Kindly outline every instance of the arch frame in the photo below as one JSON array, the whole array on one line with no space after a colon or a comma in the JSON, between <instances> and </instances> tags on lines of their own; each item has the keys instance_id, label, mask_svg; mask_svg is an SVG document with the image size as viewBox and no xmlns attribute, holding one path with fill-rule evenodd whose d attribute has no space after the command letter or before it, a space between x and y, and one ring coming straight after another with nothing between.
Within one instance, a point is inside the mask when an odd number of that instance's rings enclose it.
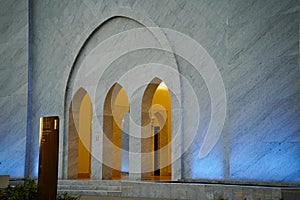
<instances>
[{"instance_id":1,"label":"arch frame","mask_svg":"<svg viewBox=\"0 0 300 200\"><path fill-rule=\"evenodd\" d=\"M145 17L140 14L135 12L130 9L116 9L116 10L105 13L103 18L100 23L90 34L84 42L79 51L70 70L66 86L64 110L64 119L63 131L65 134L62 135L60 139L60 147L61 151L60 155L59 178L67 179L68 169L65 167L68 166L68 148L67 150L68 138L67 134L68 132L68 125L69 123L67 115L67 109L70 104L74 89L75 90L81 86L74 82L77 73L80 68L86 57L82 57L85 48L88 44L93 36L106 22L117 17L122 17L127 18L136 22L147 28L148 27L157 27L155 23L151 20ZM101 168L95 166L100 163L98 158L93 158L92 165L92 179L102 179ZM172 51L167 39L163 32L155 32L151 33L164 43L167 47L169 51ZM99 127L94 127L95 118L99 120L97 115L100 114L93 110L93 125L92 138L96 138L100 135L93 130L101 128ZM181 178L181 165L179 164L177 168L177 172L173 179L176 180ZM99 151L100 147L95 147L95 142L92 142L92 153ZM91 94L93 104L96 97ZM89 93L92 89L87 87L86 89ZM176 63L175 57L172 57L173 61ZM93 105L93 109L95 109L95 105ZM99 138L100 142L103 139ZM138 174L137 179L140 178ZM106 88L110 87L106 85Z\"/></svg>"}]
</instances>

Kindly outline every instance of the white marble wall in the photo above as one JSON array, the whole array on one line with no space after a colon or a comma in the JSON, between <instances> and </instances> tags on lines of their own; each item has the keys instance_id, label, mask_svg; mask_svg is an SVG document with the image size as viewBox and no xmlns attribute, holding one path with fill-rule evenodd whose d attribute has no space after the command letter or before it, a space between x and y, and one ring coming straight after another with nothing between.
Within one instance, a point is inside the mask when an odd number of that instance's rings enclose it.
<instances>
[{"instance_id":1,"label":"white marble wall","mask_svg":"<svg viewBox=\"0 0 300 200\"><path fill-rule=\"evenodd\" d=\"M284 181L300 181L299 171L300 167L300 131L300 110L299 103L300 99L299 74L299 1L249 1L245 2L229 1L231 15L228 19L228 70L230 71L227 92L229 99L228 109L229 121L228 129L230 133L230 178L235 179L242 179Z\"/></svg>"},{"instance_id":2,"label":"white marble wall","mask_svg":"<svg viewBox=\"0 0 300 200\"><path fill-rule=\"evenodd\" d=\"M26 133L27 105L27 86L28 81L27 74L28 52L28 2L25 0L20 1L14 0L9 1L1 0L0 3L0 81L0 111L1 109L0 122L0 174L10 174L10 178L20 178L24 177L25 163Z\"/></svg>"},{"instance_id":3,"label":"white marble wall","mask_svg":"<svg viewBox=\"0 0 300 200\"><path fill-rule=\"evenodd\" d=\"M113 13L126 16L132 11L138 13L135 17L142 16L141 20L145 18L150 19L159 27L169 28L186 34L197 41L211 57L218 68L223 79L227 98L227 115L221 137L210 153L203 160L198 157L199 150L204 140L204 133L207 128L213 106L209 91L204 80L197 71L199 66L192 66L178 56L177 61L179 70L192 86L199 101L200 115L199 128L195 139L182 158L182 178L191 179L199 179L203 178L214 179L299 182L300 155L299 122L300 116L299 99L299 2L294 0L280 1L252 1L234 0L216 1L192 0L172 1L147 0L137 1L130 0L116 1L81 1L35 1L33 5L33 32L34 36L33 47L33 105L32 124L31 164L29 167L31 174L36 176L36 167L38 156L38 143L39 117L46 115L59 115L61 119L61 139L64 139L64 116L65 96L67 81L80 49L91 33ZM106 23L101 34L94 44L121 30L127 30L126 26L121 19L117 24ZM60 146L60 177L63 177L63 167L65 163L63 145L67 143L66 139ZM189 139L188 130L191 117L182 119L185 124L184 139ZM188 106L189 92L182 95L183 105ZM137 61L149 54L141 51ZM97 174L102 170L94 168ZM90 45L90 50L96 46ZM188 112L183 110L188 117ZM105 87L109 88L109 82Z\"/></svg>"}]
</instances>

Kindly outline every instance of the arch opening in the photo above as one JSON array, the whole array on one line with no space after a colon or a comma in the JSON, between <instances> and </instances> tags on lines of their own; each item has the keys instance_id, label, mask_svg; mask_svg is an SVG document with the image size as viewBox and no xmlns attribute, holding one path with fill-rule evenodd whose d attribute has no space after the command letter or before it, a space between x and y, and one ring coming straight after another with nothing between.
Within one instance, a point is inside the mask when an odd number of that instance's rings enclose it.
<instances>
[{"instance_id":1,"label":"arch opening","mask_svg":"<svg viewBox=\"0 0 300 200\"><path fill-rule=\"evenodd\" d=\"M91 175L91 128L93 111L92 104L89 94L81 87L75 94L71 102L69 109L69 129L68 136L68 179L90 179Z\"/></svg>"},{"instance_id":2,"label":"arch opening","mask_svg":"<svg viewBox=\"0 0 300 200\"><path fill-rule=\"evenodd\" d=\"M128 169L129 157L128 153L129 147L129 137L128 133L129 129L129 123L128 114L130 110L130 106L127 94L123 87L116 83L111 87L106 96L104 104L103 119L103 147L102 180L113 180L128 179Z\"/></svg>"},{"instance_id":3,"label":"arch opening","mask_svg":"<svg viewBox=\"0 0 300 200\"><path fill-rule=\"evenodd\" d=\"M141 140L142 150L141 148L142 156L141 160L142 166L142 180L171 180L172 171L171 154L172 154L171 150L172 130L171 131L172 123L172 118L171 120L172 113L172 109L171 96L168 88L162 80L155 78L148 85L144 93L142 101L142 115L141 119L142 125L142 136Z\"/></svg>"}]
</instances>

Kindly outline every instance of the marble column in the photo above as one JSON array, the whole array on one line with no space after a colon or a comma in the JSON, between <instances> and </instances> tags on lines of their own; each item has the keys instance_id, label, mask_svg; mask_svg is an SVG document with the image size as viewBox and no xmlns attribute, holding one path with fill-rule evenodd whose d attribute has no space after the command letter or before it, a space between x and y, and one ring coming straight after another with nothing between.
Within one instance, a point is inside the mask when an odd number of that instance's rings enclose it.
<instances>
[{"instance_id":1,"label":"marble column","mask_svg":"<svg viewBox=\"0 0 300 200\"><path fill-rule=\"evenodd\" d=\"M72 109L72 103L69 112L69 125L68 144L68 179L77 179L78 161L78 127L79 113L79 109Z\"/></svg>"},{"instance_id":2,"label":"marble column","mask_svg":"<svg viewBox=\"0 0 300 200\"><path fill-rule=\"evenodd\" d=\"M105 180L111 180L112 178L112 167L111 169L112 163L112 151L113 146L112 142L113 130L113 116L111 115L106 114L104 115L103 132L104 130L103 137L103 147L102 174L102 179Z\"/></svg>"},{"instance_id":3,"label":"marble column","mask_svg":"<svg viewBox=\"0 0 300 200\"><path fill-rule=\"evenodd\" d=\"M100 124L98 122L98 118L103 121L103 116L99 117L96 113L93 117L92 123L91 142L92 146L91 144L91 179L94 180L101 180L102 178L102 162L101 164L102 159L103 139L103 135L102 133Z\"/></svg>"},{"instance_id":4,"label":"marble column","mask_svg":"<svg viewBox=\"0 0 300 200\"><path fill-rule=\"evenodd\" d=\"M132 180L141 180L141 168L142 170L141 161L142 157L141 156L141 124L141 108L142 102L143 90L139 90L134 93L130 99L130 109L129 136L129 179Z\"/></svg>"}]
</instances>

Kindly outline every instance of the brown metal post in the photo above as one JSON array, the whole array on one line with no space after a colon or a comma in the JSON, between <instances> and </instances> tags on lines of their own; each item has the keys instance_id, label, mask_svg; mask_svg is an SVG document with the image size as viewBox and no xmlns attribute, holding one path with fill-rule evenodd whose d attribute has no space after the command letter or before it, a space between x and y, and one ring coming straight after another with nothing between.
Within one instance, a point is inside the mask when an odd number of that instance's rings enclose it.
<instances>
[{"instance_id":1,"label":"brown metal post","mask_svg":"<svg viewBox=\"0 0 300 200\"><path fill-rule=\"evenodd\" d=\"M38 193L39 199L44 200L52 200L56 199L57 189L58 164L58 150L59 128L59 116L52 116L50 117L45 117L41 118L40 129L40 147L39 160L38 183Z\"/></svg>"}]
</instances>

